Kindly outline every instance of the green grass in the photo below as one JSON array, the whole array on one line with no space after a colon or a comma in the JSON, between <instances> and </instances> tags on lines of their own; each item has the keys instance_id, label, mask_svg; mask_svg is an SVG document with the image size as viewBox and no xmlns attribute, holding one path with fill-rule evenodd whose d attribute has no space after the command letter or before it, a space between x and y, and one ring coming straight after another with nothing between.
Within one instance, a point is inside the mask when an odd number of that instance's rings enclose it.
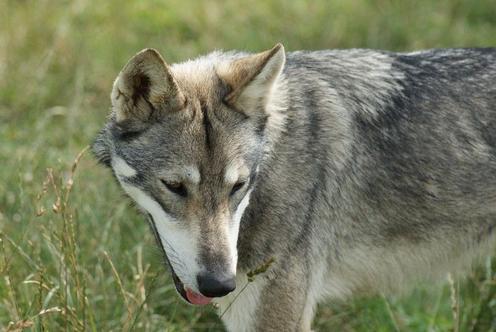
<instances>
[{"instance_id":1,"label":"green grass","mask_svg":"<svg viewBox=\"0 0 496 332\"><path fill-rule=\"evenodd\" d=\"M216 49L263 50L281 40L288 50L361 47L402 50L436 47L496 45L496 2L463 0L375 1L356 0L284 1L122 1L0 0L0 329L41 331L78 330L107 331L135 330L142 331L217 331L223 328L212 308L197 309L183 304L177 296L144 220L138 215L111 178L109 172L96 165L89 153L84 154L77 167L71 187L71 168L75 157L91 140L104 121L109 109L109 94L113 79L130 56L144 47L156 47L170 63ZM313 328L323 331L496 331L496 281L494 265L488 260L466 279L453 284L423 285L412 293L400 298L375 297L321 306Z\"/></svg>"}]
</instances>

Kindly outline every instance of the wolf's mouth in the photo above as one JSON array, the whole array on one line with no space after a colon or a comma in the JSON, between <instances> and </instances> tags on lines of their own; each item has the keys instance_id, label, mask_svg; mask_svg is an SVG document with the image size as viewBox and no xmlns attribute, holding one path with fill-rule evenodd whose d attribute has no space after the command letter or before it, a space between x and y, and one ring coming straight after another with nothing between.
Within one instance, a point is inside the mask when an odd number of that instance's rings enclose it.
<instances>
[{"instance_id":1,"label":"wolf's mouth","mask_svg":"<svg viewBox=\"0 0 496 332\"><path fill-rule=\"evenodd\" d=\"M157 232L153 218L149 213L148 215L149 219L149 223L151 227L154 234L156 240L161 249L169 267L177 292L179 293L184 300L191 304L198 305L205 305L210 303L212 299L201 294L195 292L189 288L186 287L177 275L174 270L170 262Z\"/></svg>"},{"instance_id":2,"label":"wolf's mouth","mask_svg":"<svg viewBox=\"0 0 496 332\"><path fill-rule=\"evenodd\" d=\"M186 287L177 275L174 270L169 260L166 255L166 259L170 269L175 286L177 291L182 297L186 301L191 304L198 305L205 305L210 303L212 299L201 294L197 293Z\"/></svg>"},{"instance_id":3,"label":"wolf's mouth","mask_svg":"<svg viewBox=\"0 0 496 332\"><path fill-rule=\"evenodd\" d=\"M185 300L189 302L189 301L186 295L186 291L184 285L180 279L175 272L170 263L168 258L166 257L167 262L169 266L174 283L177 291L183 298Z\"/></svg>"}]
</instances>

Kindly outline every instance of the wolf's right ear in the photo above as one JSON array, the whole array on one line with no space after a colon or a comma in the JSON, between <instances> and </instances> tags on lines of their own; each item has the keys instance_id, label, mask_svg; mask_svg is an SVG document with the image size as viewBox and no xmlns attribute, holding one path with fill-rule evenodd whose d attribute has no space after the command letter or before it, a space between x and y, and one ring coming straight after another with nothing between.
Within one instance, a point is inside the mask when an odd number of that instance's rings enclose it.
<instances>
[{"instance_id":1,"label":"wolf's right ear","mask_svg":"<svg viewBox=\"0 0 496 332\"><path fill-rule=\"evenodd\" d=\"M135 120L144 121L148 120L153 112L175 111L181 109L185 102L184 96L180 90L171 73L168 66L158 52L153 49L145 49L138 53L127 63L119 74L114 83L111 95L112 108L118 124L124 121Z\"/></svg>"}]
</instances>

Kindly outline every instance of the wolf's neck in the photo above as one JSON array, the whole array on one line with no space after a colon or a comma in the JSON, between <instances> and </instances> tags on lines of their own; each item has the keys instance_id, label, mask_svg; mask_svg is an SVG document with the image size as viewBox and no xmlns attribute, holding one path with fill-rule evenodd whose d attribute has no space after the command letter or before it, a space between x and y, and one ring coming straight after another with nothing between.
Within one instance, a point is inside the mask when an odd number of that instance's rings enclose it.
<instances>
[{"instance_id":1,"label":"wolf's neck","mask_svg":"<svg viewBox=\"0 0 496 332\"><path fill-rule=\"evenodd\" d=\"M287 85L288 83L284 74L281 74L273 86L269 95L267 103L266 110L268 117L265 131L267 140L264 151L265 156L269 156L274 150L274 146L278 141L286 127L288 106L289 106L289 99Z\"/></svg>"}]
</instances>

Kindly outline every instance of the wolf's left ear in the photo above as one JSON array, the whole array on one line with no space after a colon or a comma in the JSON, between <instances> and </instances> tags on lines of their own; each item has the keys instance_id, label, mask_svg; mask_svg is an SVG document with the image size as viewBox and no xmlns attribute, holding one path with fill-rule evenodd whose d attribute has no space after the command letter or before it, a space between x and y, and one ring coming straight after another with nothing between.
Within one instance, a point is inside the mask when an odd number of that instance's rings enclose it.
<instances>
[{"instance_id":1,"label":"wolf's left ear","mask_svg":"<svg viewBox=\"0 0 496 332\"><path fill-rule=\"evenodd\" d=\"M283 69L285 62L285 51L283 45L279 43L271 49L261 53L250 55L234 61L228 65L218 69L219 76L231 87L231 91L224 99L226 103L236 106L250 117L250 111L265 106L276 81Z\"/></svg>"},{"instance_id":2,"label":"wolf's left ear","mask_svg":"<svg viewBox=\"0 0 496 332\"><path fill-rule=\"evenodd\" d=\"M147 121L153 111L160 112L179 110L184 104L185 99L176 82L168 66L158 52L153 49L145 49L134 56L124 67L115 81L111 95L112 108L117 122L130 121Z\"/></svg>"}]
</instances>

